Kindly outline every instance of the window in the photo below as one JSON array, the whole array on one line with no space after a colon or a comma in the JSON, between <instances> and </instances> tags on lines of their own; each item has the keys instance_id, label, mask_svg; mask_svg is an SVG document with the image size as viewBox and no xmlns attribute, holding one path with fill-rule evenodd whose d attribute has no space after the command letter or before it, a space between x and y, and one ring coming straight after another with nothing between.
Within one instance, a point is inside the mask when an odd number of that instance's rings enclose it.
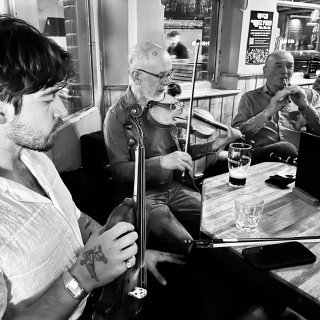
<instances>
[{"instance_id":1,"label":"window","mask_svg":"<svg viewBox=\"0 0 320 320\"><path fill-rule=\"evenodd\" d=\"M165 8L165 13L164 30L167 48L173 59L173 68L175 71L174 80L179 81L191 81L194 59L195 50L194 48L196 40L199 39L201 43L196 74L196 80L212 80L211 64L215 61L216 51L211 49L216 46L217 40L216 32L217 28L217 20L215 16L220 1L214 0L163 0L161 1ZM180 46L184 45L185 49Z\"/></svg>"},{"instance_id":2,"label":"window","mask_svg":"<svg viewBox=\"0 0 320 320\"><path fill-rule=\"evenodd\" d=\"M278 1L278 10L279 14L278 27L278 35L276 44L276 48L289 51L300 51L311 50L320 51L319 34L320 5L318 0L311 1L297 2Z\"/></svg>"},{"instance_id":3,"label":"window","mask_svg":"<svg viewBox=\"0 0 320 320\"><path fill-rule=\"evenodd\" d=\"M38 0L39 23L40 31L55 41L64 48L71 54L75 71L75 75L71 80L67 88L62 91L62 98L70 114L72 114L86 108L93 106L95 103L95 86L97 83L97 76L95 59L96 53L95 39L93 38L95 34L94 27L95 24L93 12L93 1L82 1L72 0L64 1Z\"/></svg>"},{"instance_id":4,"label":"window","mask_svg":"<svg viewBox=\"0 0 320 320\"><path fill-rule=\"evenodd\" d=\"M73 114L79 111L93 106L99 102L101 91L101 86L99 82L101 78L100 67L99 51L98 30L98 25L97 21L99 1L81 0L49 0L25 1L0 0L0 12L13 15L30 23L42 33L56 42L71 54L75 71L75 75L67 87L61 90L60 94L63 101L68 110L69 114Z\"/></svg>"},{"instance_id":5,"label":"window","mask_svg":"<svg viewBox=\"0 0 320 320\"><path fill-rule=\"evenodd\" d=\"M315 78L320 68L320 56L319 31L320 9L320 5L318 0L309 0L304 2L300 2L294 1L290 2L284 1L278 1L278 8L279 16L276 42L275 49L287 50L291 52L294 58L294 71L302 74L306 78Z\"/></svg>"}]
</instances>

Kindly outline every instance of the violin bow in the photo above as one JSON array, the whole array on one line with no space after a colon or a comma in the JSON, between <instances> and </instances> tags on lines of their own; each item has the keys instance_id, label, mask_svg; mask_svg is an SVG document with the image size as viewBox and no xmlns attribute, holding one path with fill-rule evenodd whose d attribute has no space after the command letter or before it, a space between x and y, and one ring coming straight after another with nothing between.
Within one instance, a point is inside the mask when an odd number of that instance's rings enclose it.
<instances>
[{"instance_id":1,"label":"violin bow","mask_svg":"<svg viewBox=\"0 0 320 320\"><path fill-rule=\"evenodd\" d=\"M307 236L305 237L282 237L260 238L234 238L226 239L194 240L185 240L185 243L194 244L198 248L213 248L234 247L258 246L277 244L287 242L296 241L302 243L320 243L320 236Z\"/></svg>"},{"instance_id":2,"label":"violin bow","mask_svg":"<svg viewBox=\"0 0 320 320\"><path fill-rule=\"evenodd\" d=\"M191 123L193 112L193 100L195 84L196 70L200 46L200 41L198 38L196 41L196 53L194 59L193 71L192 80L192 88L189 105L188 115L187 128L186 133L185 152L189 151L188 150L189 143L191 130Z\"/></svg>"}]
</instances>

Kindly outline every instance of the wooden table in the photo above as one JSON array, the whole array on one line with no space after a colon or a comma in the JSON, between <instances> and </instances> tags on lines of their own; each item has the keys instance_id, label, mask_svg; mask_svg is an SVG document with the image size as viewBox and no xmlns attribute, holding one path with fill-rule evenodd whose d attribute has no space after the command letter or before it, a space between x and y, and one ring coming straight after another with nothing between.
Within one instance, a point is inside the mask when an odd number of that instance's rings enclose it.
<instances>
[{"instance_id":1,"label":"wooden table","mask_svg":"<svg viewBox=\"0 0 320 320\"><path fill-rule=\"evenodd\" d=\"M295 167L282 163L267 162L252 166L249 170L246 186L241 189L235 189L228 186L228 173L205 179L202 190L202 212L201 231L208 236L220 238L259 237L283 237L320 235L320 207L311 206L291 193L294 182L285 189L280 189L264 182L266 179L280 171L286 170L293 171ZM317 261L312 264L263 272L269 277L279 290L283 290L284 297L289 306L308 319L320 319L320 244L305 244L317 257ZM233 197L240 192L247 192L256 194L265 200L264 211L257 230L253 232L238 231L235 224L234 205ZM229 249L239 259L244 260L241 254L242 248L234 248ZM221 258L228 257L222 253Z\"/></svg>"}]
</instances>

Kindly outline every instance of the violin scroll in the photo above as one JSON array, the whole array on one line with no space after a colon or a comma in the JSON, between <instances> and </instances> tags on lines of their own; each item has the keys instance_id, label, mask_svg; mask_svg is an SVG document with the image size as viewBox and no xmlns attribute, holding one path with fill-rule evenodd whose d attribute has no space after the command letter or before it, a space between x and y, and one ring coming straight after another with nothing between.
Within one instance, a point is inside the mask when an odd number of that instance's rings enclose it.
<instances>
[{"instance_id":1,"label":"violin scroll","mask_svg":"<svg viewBox=\"0 0 320 320\"><path fill-rule=\"evenodd\" d=\"M134 118L140 118L143 112L143 108L139 104L135 103L136 104L132 104L128 106L128 108L130 115Z\"/></svg>"}]
</instances>

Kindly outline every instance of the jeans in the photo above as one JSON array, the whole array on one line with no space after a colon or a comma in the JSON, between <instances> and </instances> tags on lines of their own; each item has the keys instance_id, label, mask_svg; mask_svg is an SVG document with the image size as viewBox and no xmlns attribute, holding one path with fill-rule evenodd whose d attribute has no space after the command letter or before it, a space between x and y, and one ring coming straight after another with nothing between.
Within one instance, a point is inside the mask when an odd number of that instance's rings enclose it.
<instances>
[{"instance_id":1,"label":"jeans","mask_svg":"<svg viewBox=\"0 0 320 320\"><path fill-rule=\"evenodd\" d=\"M185 240L191 240L192 238L190 234L174 215L174 213L178 211L186 215L191 211L199 213L199 218L200 220L201 202L201 197L200 193L193 190L176 181L172 181L171 183L148 190L146 194L147 202L147 212L149 216L149 231L148 248L179 254L186 254L191 250L191 245L185 243Z\"/></svg>"}]
</instances>

